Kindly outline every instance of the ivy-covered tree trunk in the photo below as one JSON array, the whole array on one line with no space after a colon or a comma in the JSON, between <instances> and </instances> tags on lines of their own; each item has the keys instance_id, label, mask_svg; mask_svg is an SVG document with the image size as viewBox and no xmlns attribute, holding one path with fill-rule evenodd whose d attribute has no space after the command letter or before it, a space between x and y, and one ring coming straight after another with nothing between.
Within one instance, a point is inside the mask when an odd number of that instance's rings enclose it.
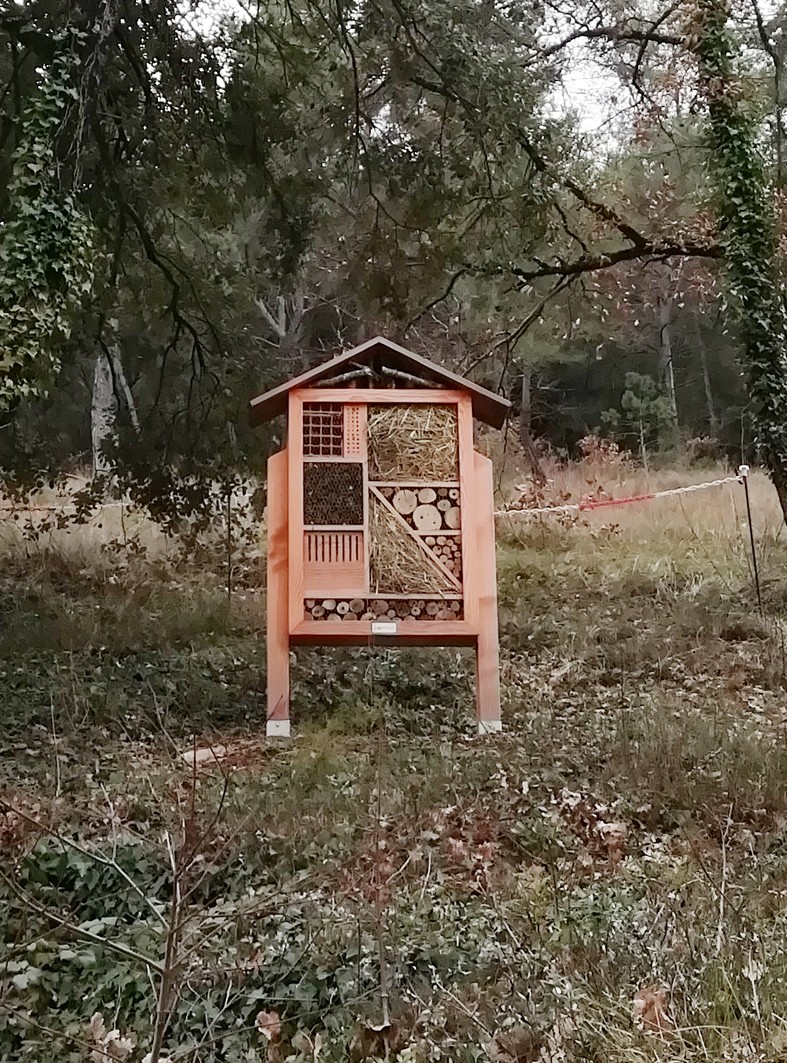
<instances>
[{"instance_id":1,"label":"ivy-covered tree trunk","mask_svg":"<svg viewBox=\"0 0 787 1063\"><path fill-rule=\"evenodd\" d=\"M731 11L730 0L696 0L696 21L691 35L698 61L709 116L714 172L730 293L737 308L744 347L743 359L758 447L775 485L784 516L787 521L787 326L777 262L777 241L773 199L762 157L757 146L757 125L735 68L733 40L728 23Z\"/></svg>"}]
</instances>

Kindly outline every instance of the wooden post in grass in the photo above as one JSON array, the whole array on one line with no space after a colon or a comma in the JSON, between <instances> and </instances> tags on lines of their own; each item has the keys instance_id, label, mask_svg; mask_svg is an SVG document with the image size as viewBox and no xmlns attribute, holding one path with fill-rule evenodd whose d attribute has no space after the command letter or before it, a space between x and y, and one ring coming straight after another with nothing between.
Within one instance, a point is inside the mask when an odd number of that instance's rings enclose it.
<instances>
[{"instance_id":1,"label":"wooden post in grass","mask_svg":"<svg viewBox=\"0 0 787 1063\"><path fill-rule=\"evenodd\" d=\"M288 553L288 486L287 482L288 456L286 449L268 458L268 491L267 528L268 538L266 599L267 605L266 653L267 659L267 723L266 732L269 736L290 737L289 708L289 690Z\"/></svg>"},{"instance_id":2,"label":"wooden post in grass","mask_svg":"<svg viewBox=\"0 0 787 1063\"><path fill-rule=\"evenodd\" d=\"M477 726L480 734L501 731L492 465L473 446L473 417L500 428L509 409L508 401L379 336L318 366L251 401L251 424L257 425L279 414L288 414L288 447L268 459L267 735L289 737L289 650L298 645L473 646L477 655Z\"/></svg>"}]
</instances>

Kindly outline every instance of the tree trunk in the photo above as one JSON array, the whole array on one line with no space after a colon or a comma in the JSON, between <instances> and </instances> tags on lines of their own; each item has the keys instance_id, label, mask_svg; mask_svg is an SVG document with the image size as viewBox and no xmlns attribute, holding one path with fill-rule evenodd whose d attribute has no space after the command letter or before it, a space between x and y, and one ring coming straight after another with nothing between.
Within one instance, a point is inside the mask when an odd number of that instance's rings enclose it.
<instances>
[{"instance_id":1,"label":"tree trunk","mask_svg":"<svg viewBox=\"0 0 787 1063\"><path fill-rule=\"evenodd\" d=\"M547 477L532 436L532 400L531 393L532 369L528 365L522 370L520 405L519 432L520 440L531 467L531 472L535 480L542 485L546 484Z\"/></svg>"},{"instance_id":2,"label":"tree trunk","mask_svg":"<svg viewBox=\"0 0 787 1063\"><path fill-rule=\"evenodd\" d=\"M298 289L289 301L282 294L276 297L275 314L261 298L256 298L255 302L261 314L277 338L280 357L288 363L292 360L297 366L288 365L288 371L299 371L306 368L308 360L306 352L302 350L301 337L306 311L304 292Z\"/></svg>"},{"instance_id":3,"label":"tree trunk","mask_svg":"<svg viewBox=\"0 0 787 1063\"><path fill-rule=\"evenodd\" d=\"M108 452L116 441L116 423L118 404L114 386L112 367L108 358L103 350L99 350L95 361L91 407L91 427L93 476L110 475L113 470L112 460Z\"/></svg>"},{"instance_id":4,"label":"tree trunk","mask_svg":"<svg viewBox=\"0 0 787 1063\"><path fill-rule=\"evenodd\" d=\"M141 430L138 414L133 396L124 371L118 347L114 346L110 351L111 367L114 378L114 386L116 394L119 390L124 397L132 425L136 434L139 435Z\"/></svg>"},{"instance_id":5,"label":"tree trunk","mask_svg":"<svg viewBox=\"0 0 787 1063\"><path fill-rule=\"evenodd\" d=\"M677 445L678 439L678 416L674 374L671 333L673 302L672 296L668 293L660 293L658 298L659 328L660 373L667 399L670 418L670 441L673 446Z\"/></svg>"},{"instance_id":6,"label":"tree trunk","mask_svg":"<svg viewBox=\"0 0 787 1063\"><path fill-rule=\"evenodd\" d=\"M640 418L639 425L639 433L641 457L645 474L647 476L649 472L647 453L645 438L644 425L643 421Z\"/></svg>"},{"instance_id":7,"label":"tree trunk","mask_svg":"<svg viewBox=\"0 0 787 1063\"><path fill-rule=\"evenodd\" d=\"M743 343L742 361L745 369L758 448L772 476L785 520L787 516L787 323L781 298L776 211L759 145L759 124L741 90L730 23L731 0L697 0L691 37L698 60L703 95L708 110L712 157L730 294L738 312Z\"/></svg>"},{"instance_id":8,"label":"tree trunk","mask_svg":"<svg viewBox=\"0 0 787 1063\"><path fill-rule=\"evenodd\" d=\"M769 471L774 484L785 521L787 521L787 466L772 466Z\"/></svg>"},{"instance_id":9,"label":"tree trunk","mask_svg":"<svg viewBox=\"0 0 787 1063\"><path fill-rule=\"evenodd\" d=\"M141 430L138 414L133 396L125 375L118 348L114 347L108 351L100 350L95 361L91 407L91 429L93 476L110 475L115 471L110 453L117 440L117 420L119 408L118 394L123 395L134 431L138 436Z\"/></svg>"},{"instance_id":10,"label":"tree trunk","mask_svg":"<svg viewBox=\"0 0 787 1063\"><path fill-rule=\"evenodd\" d=\"M695 331L698 355L703 379L710 435L715 438L718 432L719 426L712 389L706 347L700 326L699 319L695 317Z\"/></svg>"}]
</instances>

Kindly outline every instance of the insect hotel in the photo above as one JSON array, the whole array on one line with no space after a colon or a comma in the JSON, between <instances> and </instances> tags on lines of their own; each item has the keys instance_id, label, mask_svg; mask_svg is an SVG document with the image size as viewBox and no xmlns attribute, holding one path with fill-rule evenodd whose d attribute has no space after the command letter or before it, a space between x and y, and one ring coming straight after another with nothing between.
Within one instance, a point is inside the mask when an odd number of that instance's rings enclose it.
<instances>
[{"instance_id":1,"label":"insect hotel","mask_svg":"<svg viewBox=\"0 0 787 1063\"><path fill-rule=\"evenodd\" d=\"M492 466L490 460L473 449L473 418L501 428L510 405L505 399L379 336L251 400L252 426L287 413L287 446L268 460L267 663L267 735L290 736L290 647L304 645L475 646L477 665L477 710L479 733L501 730Z\"/></svg>"}]
</instances>

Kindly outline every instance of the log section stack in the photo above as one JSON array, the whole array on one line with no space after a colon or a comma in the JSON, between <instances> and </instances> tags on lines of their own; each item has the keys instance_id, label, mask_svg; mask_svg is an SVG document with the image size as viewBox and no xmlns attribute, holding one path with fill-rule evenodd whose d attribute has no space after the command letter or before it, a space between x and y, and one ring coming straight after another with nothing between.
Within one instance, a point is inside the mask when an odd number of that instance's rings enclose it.
<instances>
[{"instance_id":1,"label":"log section stack","mask_svg":"<svg viewBox=\"0 0 787 1063\"><path fill-rule=\"evenodd\" d=\"M372 621L379 620L410 621L455 620L462 619L463 609L461 601L457 599L435 598L398 598L389 600L381 598L355 599L304 599L304 619L336 622L358 620Z\"/></svg>"}]
</instances>

